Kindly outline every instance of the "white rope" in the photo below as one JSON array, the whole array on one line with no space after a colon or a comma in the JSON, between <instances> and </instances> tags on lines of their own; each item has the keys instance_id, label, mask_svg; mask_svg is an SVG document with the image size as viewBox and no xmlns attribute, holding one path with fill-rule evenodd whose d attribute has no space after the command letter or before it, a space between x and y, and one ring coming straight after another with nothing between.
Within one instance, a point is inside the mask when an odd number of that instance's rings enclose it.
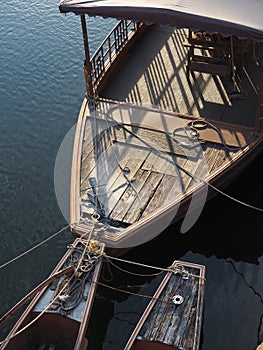
<instances>
[{"instance_id":1,"label":"white rope","mask_svg":"<svg viewBox=\"0 0 263 350\"><path fill-rule=\"evenodd\" d=\"M204 181L206 180L200 180L204 182L213 189L219 193L227 198L228 198L237 203L247 207L251 209L257 210L258 211L263 212L263 208L261 208L254 206L242 201L237 199L232 196L231 196L217 188L208 182Z\"/></svg>"},{"instance_id":2,"label":"white rope","mask_svg":"<svg viewBox=\"0 0 263 350\"><path fill-rule=\"evenodd\" d=\"M43 311L38 315L30 322L18 331L10 336L10 337L5 338L4 340L0 342L0 346L12 339L14 338L23 332L36 322L53 304L62 294L62 293L68 286L71 280L72 276L75 276L74 275L74 271L71 277L68 281L60 291L51 301Z\"/></svg>"},{"instance_id":3,"label":"white rope","mask_svg":"<svg viewBox=\"0 0 263 350\"><path fill-rule=\"evenodd\" d=\"M115 257L108 255L105 253L103 253L102 256L104 256L108 261L108 259L126 263L128 264L135 265L146 268L153 269L161 271L173 273L175 274L180 273L184 273L188 275L189 276L196 278L203 278L205 281L205 278L199 275L195 275L191 273L184 269L184 265L179 263L177 263L175 267L171 266L165 268L154 266L136 262ZM122 271L125 272L130 273L130 272L123 269ZM142 276L144 275L138 274L138 276ZM120 268L115 265L114 266L118 268ZM145 275L146 277L148 276L146 275Z\"/></svg>"},{"instance_id":4,"label":"white rope","mask_svg":"<svg viewBox=\"0 0 263 350\"><path fill-rule=\"evenodd\" d=\"M12 259L1 265L0 264L0 269L1 269L7 266L13 262L14 262L24 256L31 252L37 248L44 244L58 235L65 230L71 226L72 225L67 225L46 239L29 249Z\"/></svg>"},{"instance_id":5,"label":"white rope","mask_svg":"<svg viewBox=\"0 0 263 350\"><path fill-rule=\"evenodd\" d=\"M108 262L117 269L124 273L125 273L136 276L143 277L149 277L156 276L162 273L162 271L156 273L150 274L145 274L135 273L122 268L115 264L106 256L105 257L107 261Z\"/></svg>"}]
</instances>

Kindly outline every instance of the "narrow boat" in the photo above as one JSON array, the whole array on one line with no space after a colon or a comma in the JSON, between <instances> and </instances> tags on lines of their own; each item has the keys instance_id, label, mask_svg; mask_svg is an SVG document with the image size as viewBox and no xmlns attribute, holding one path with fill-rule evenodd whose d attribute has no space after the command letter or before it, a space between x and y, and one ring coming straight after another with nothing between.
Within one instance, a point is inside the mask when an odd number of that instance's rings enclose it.
<instances>
[{"instance_id":1,"label":"narrow boat","mask_svg":"<svg viewBox=\"0 0 263 350\"><path fill-rule=\"evenodd\" d=\"M62 0L58 6L62 13L72 12L80 16L83 34L85 54L84 71L87 92L80 111L76 128L71 177L71 231L76 236L88 234L111 248L123 249L144 243L163 231L170 224L184 217L180 232L187 232L199 216L206 200L232 182L239 173L261 152L263 145L262 118L263 86L263 30L262 23L263 3L257 0L209 1L180 1L143 0L139 2L103 0L98 1ZM86 16L112 17L120 20L91 57L89 49Z\"/></svg>"},{"instance_id":2,"label":"narrow boat","mask_svg":"<svg viewBox=\"0 0 263 350\"><path fill-rule=\"evenodd\" d=\"M205 266L181 261L174 261L169 272L167 272L154 295L137 324L126 345L124 350L178 350L185 349L198 350L200 345L205 288Z\"/></svg>"},{"instance_id":3,"label":"narrow boat","mask_svg":"<svg viewBox=\"0 0 263 350\"><path fill-rule=\"evenodd\" d=\"M86 331L91 312L96 290L96 281L98 280L102 263L101 255L104 250L104 245L97 242L80 239L76 239L73 244L69 246L67 251L48 279L32 291L31 293L15 306L1 319L1 323L8 318L26 302L36 294L33 299L10 332L0 348L7 350L27 349L48 350L83 350L88 348L88 341L86 337Z\"/></svg>"}]
</instances>

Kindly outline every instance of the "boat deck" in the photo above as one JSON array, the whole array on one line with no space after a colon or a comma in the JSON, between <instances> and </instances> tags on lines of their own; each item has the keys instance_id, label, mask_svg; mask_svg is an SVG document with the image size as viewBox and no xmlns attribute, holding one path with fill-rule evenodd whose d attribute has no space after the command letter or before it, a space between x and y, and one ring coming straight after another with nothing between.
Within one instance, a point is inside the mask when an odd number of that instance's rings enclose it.
<instances>
[{"instance_id":1,"label":"boat deck","mask_svg":"<svg viewBox=\"0 0 263 350\"><path fill-rule=\"evenodd\" d=\"M224 77L205 73L191 72L189 81L186 74L187 56L189 48L184 45L187 39L188 29L176 30L170 27L164 28L156 25L149 27L136 45L136 50L129 50L129 55L125 63L111 81L110 85L99 95L114 100L150 105L159 106L163 109L196 116L201 116L209 119L242 124L253 127L255 123L257 94L260 66L257 58L262 57L263 45L258 43L256 47L249 47L248 52L245 57L245 65L236 75L236 85L235 89L230 75ZM237 95L235 99L231 100L230 95L234 90L238 90L242 93Z\"/></svg>"},{"instance_id":2,"label":"boat deck","mask_svg":"<svg viewBox=\"0 0 263 350\"><path fill-rule=\"evenodd\" d=\"M214 141L213 133L205 135L206 142L201 142L197 139L191 139L187 133L194 131L190 129L186 132L185 121L156 111L143 110L139 108L125 107L121 108L109 103L107 107L107 112L103 111L98 112L86 119L84 133L84 140L82 151L81 178L81 206L82 216L91 218L94 213L102 218L106 218L111 225L125 227L165 207L182 196L188 191L218 169L225 162L230 161L239 152L242 142L246 144L245 136L234 139L230 147ZM133 121L138 120L137 124L128 124L128 114L132 116ZM162 127L154 128L163 121ZM151 121L153 126L146 126ZM117 121L122 119L122 125ZM143 126L138 121L142 120Z\"/></svg>"},{"instance_id":3,"label":"boat deck","mask_svg":"<svg viewBox=\"0 0 263 350\"><path fill-rule=\"evenodd\" d=\"M222 76L191 71L187 78L188 48L185 43L189 31L150 26L130 51L125 63L111 80L110 85L103 90L96 102L96 110L90 110L84 100L78 125L76 154L74 157L77 170L80 164L77 177L73 184L74 203L71 208L73 222L78 222L73 229L77 235L92 233L106 244L116 240L125 236L120 231L139 222L146 222L170 210L179 218L187 207L186 202L194 192L212 179L216 182L218 174L223 171L232 176L228 170L233 163L244 155L244 149L256 139L255 126L260 66L257 61L257 56L262 57L262 46L254 47L253 53L248 54L241 69L237 73L237 83L242 99L230 99L230 95L234 88L231 76Z\"/></svg>"}]
</instances>

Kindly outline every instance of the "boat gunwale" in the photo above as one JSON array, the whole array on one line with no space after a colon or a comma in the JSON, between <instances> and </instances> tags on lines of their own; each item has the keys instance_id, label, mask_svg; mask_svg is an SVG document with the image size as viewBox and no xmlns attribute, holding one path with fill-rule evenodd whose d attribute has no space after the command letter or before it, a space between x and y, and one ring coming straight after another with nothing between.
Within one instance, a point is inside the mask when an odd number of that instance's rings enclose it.
<instances>
[{"instance_id":1,"label":"boat gunwale","mask_svg":"<svg viewBox=\"0 0 263 350\"><path fill-rule=\"evenodd\" d=\"M204 294L205 290L202 291L202 287L205 289L205 270L206 270L204 265L188 262L177 260L175 260L169 268L176 268L177 265L190 268L195 268L199 270L198 295L197 306L197 310L199 310L201 318L200 320L196 318L195 327L195 334L194 341L198 340L197 343L194 343L193 350L198 350L199 346L199 339L197 339L197 329L201 330L201 325L202 324L198 325L198 321L203 321L202 320L202 315L204 307L204 299L201 294ZM140 319L137 323L125 346L124 350L131 350L141 329L147 318L160 297L160 295L166 286L173 273L174 272L169 271L165 275L158 287L153 296L142 315Z\"/></svg>"}]
</instances>

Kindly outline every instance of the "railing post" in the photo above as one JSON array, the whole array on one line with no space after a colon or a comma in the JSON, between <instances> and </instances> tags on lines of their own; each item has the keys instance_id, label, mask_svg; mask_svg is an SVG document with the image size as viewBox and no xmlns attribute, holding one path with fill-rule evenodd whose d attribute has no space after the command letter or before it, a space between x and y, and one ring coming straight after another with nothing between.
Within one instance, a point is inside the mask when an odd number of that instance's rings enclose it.
<instances>
[{"instance_id":1,"label":"railing post","mask_svg":"<svg viewBox=\"0 0 263 350\"><path fill-rule=\"evenodd\" d=\"M109 35L107 42L108 40L108 46L109 58L110 64L112 61L112 57L111 46L111 42L110 37Z\"/></svg>"},{"instance_id":2,"label":"railing post","mask_svg":"<svg viewBox=\"0 0 263 350\"><path fill-rule=\"evenodd\" d=\"M90 58L89 46L88 41L87 29L86 25L85 16L84 14L81 15L81 19L83 38L85 55L84 68L84 73L85 77L86 87L87 96L89 101L92 101L94 97L94 92L91 72L92 66Z\"/></svg>"},{"instance_id":3,"label":"railing post","mask_svg":"<svg viewBox=\"0 0 263 350\"><path fill-rule=\"evenodd\" d=\"M256 115L256 129L257 131L261 131L261 127L263 115L263 59L261 60L260 69L259 85L258 94L257 108Z\"/></svg>"}]
</instances>

